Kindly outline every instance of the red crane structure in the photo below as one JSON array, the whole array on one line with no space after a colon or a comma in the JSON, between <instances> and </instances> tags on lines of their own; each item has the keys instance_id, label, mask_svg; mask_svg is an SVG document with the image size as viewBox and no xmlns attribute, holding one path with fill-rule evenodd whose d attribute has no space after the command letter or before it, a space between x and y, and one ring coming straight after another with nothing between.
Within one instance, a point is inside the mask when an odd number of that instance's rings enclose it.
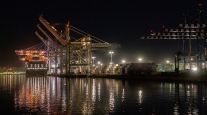
<instances>
[{"instance_id":1,"label":"red crane structure","mask_svg":"<svg viewBox=\"0 0 207 115\"><path fill-rule=\"evenodd\" d=\"M39 19L40 24L37 25L37 29L38 29L35 33L40 40L44 43L44 46L46 46L45 50L41 50L36 53L40 54L38 56L39 62L40 61L46 62L47 72L47 74L77 74L86 75L91 74L92 70L92 52L95 50L103 50L112 49L120 46L118 45L109 43L102 40L83 31L71 25L70 25L69 21L65 24L53 24L49 22L42 16L40 16ZM32 53L36 51L20 50L16 51L17 55L24 58L19 58L23 61L27 63L26 64L36 61L29 58L33 57L38 55ZM21 53L23 52L32 52L26 55L26 53ZM42 55L42 52L45 52L44 55ZM27 69L29 69L27 65Z\"/></svg>"}]
</instances>

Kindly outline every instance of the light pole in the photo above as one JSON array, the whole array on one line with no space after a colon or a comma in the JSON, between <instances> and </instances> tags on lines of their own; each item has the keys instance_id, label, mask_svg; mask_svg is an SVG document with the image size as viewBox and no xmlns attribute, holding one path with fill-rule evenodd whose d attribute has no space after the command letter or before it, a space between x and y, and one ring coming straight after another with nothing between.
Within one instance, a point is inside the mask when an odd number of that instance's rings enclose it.
<instances>
[{"instance_id":1,"label":"light pole","mask_svg":"<svg viewBox=\"0 0 207 115\"><path fill-rule=\"evenodd\" d=\"M110 64L113 64L113 60L112 60L114 52L115 51L109 51L109 53L111 57Z\"/></svg>"},{"instance_id":2,"label":"light pole","mask_svg":"<svg viewBox=\"0 0 207 115\"><path fill-rule=\"evenodd\" d=\"M93 56L92 59L92 65L95 66L95 63L94 62L96 57Z\"/></svg>"},{"instance_id":3,"label":"light pole","mask_svg":"<svg viewBox=\"0 0 207 115\"><path fill-rule=\"evenodd\" d=\"M98 66L98 72L99 74L102 73L102 67L103 63L100 61L97 62Z\"/></svg>"}]
</instances>

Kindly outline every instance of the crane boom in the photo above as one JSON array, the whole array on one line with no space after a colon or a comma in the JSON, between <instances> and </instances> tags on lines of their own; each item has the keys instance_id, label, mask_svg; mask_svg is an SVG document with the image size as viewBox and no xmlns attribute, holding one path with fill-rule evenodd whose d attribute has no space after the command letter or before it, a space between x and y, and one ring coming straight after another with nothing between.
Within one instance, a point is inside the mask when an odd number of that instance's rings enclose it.
<instances>
[{"instance_id":1,"label":"crane boom","mask_svg":"<svg viewBox=\"0 0 207 115\"><path fill-rule=\"evenodd\" d=\"M55 46L56 44L54 40L52 40L52 38L38 25L37 25L37 28L46 36L50 43L54 44ZM36 35L39 37L37 34ZM44 39L43 37L42 39ZM40 37L40 39L41 39L41 38Z\"/></svg>"},{"instance_id":2,"label":"crane boom","mask_svg":"<svg viewBox=\"0 0 207 115\"><path fill-rule=\"evenodd\" d=\"M50 23L41 16L40 15L39 20L46 28L49 32L51 32L54 37L62 44L60 45L66 46L67 45L67 41L63 39L62 38L56 31L55 28L50 25Z\"/></svg>"},{"instance_id":3,"label":"crane boom","mask_svg":"<svg viewBox=\"0 0 207 115\"><path fill-rule=\"evenodd\" d=\"M48 46L46 39L45 41L44 39L36 30L35 33L40 40L47 46Z\"/></svg>"}]
</instances>

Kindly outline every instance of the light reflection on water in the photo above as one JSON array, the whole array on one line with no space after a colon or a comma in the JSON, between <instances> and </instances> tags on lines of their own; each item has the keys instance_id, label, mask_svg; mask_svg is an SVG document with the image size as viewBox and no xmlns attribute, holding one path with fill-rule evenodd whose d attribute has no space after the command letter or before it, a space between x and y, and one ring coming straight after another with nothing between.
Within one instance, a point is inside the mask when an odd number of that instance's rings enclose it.
<instances>
[{"instance_id":1,"label":"light reflection on water","mask_svg":"<svg viewBox=\"0 0 207 115\"><path fill-rule=\"evenodd\" d=\"M117 114L123 113L128 114L159 114L168 115L172 114L176 115L185 114L191 115L192 114L207 114L207 106L206 102L207 90L207 84L205 83L194 84L190 83L178 83L156 82L126 81L122 80L91 78L71 78L71 79L55 77L28 77L17 75L9 75L5 76L0 76L0 101L5 103L0 103L1 109L4 105L8 105L9 109L15 113L21 113L58 114ZM6 107L0 110L1 113Z\"/></svg>"}]
</instances>

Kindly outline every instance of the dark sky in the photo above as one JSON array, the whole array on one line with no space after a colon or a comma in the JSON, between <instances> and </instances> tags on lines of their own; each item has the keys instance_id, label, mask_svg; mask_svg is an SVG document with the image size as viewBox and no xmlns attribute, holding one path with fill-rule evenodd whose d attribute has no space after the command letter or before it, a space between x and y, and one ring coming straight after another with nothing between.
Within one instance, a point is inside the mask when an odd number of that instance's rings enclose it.
<instances>
[{"instance_id":1,"label":"dark sky","mask_svg":"<svg viewBox=\"0 0 207 115\"><path fill-rule=\"evenodd\" d=\"M160 57L170 57L178 48L180 42L176 41L158 41L140 40L140 37L152 30L159 32L163 25L171 27L175 26L184 21L183 15L184 13L189 14L196 10L196 0L64 0L58 0L54 1L50 0L17 0L6 4L2 8L0 40L0 66L13 66L19 64L17 57L14 52L15 49L24 49L41 42L35 35L34 32L38 23L37 17L43 14L46 19L53 22L65 22L69 19L72 25L92 34L108 42L115 42L121 44L122 47L116 51L116 57L118 61L119 58L128 58L128 60L134 61L137 56L141 55L150 59L163 59Z\"/></svg>"}]
</instances>

